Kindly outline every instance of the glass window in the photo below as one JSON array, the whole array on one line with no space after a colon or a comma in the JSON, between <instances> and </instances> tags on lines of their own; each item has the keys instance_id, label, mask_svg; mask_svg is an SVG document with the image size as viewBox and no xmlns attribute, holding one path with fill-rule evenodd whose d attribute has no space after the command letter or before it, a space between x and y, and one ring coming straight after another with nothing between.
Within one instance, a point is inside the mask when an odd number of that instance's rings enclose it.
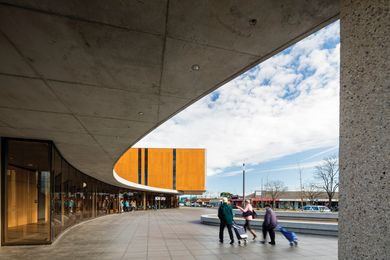
<instances>
[{"instance_id":1,"label":"glass window","mask_svg":"<svg viewBox=\"0 0 390 260\"><path fill-rule=\"evenodd\" d=\"M76 208L75 189L75 184L74 179L75 181L76 172L75 168L71 166L69 166L67 182L68 187L67 196L68 203L67 204L67 209L68 207L67 214L68 222L69 226L76 224L76 214L75 216Z\"/></svg>"},{"instance_id":2,"label":"glass window","mask_svg":"<svg viewBox=\"0 0 390 260\"><path fill-rule=\"evenodd\" d=\"M62 190L61 194L62 200L62 216L61 220L62 226L62 231L71 225L71 221L69 218L70 211L69 206L69 200L70 200L68 192L69 192L69 181L68 177L69 169L69 164L64 160L62 160L62 168L61 166L62 172L62 180L61 178L62 186Z\"/></svg>"},{"instance_id":3,"label":"glass window","mask_svg":"<svg viewBox=\"0 0 390 260\"><path fill-rule=\"evenodd\" d=\"M4 188L1 192L5 199L3 225L4 245L38 244L49 243L68 227L87 219L102 215L118 212L118 198L119 188L99 181L77 170L64 159L54 145L50 142L13 139L4 138L2 144L2 159L4 163L4 168L2 174Z\"/></svg>"},{"instance_id":4,"label":"glass window","mask_svg":"<svg viewBox=\"0 0 390 260\"><path fill-rule=\"evenodd\" d=\"M49 143L41 142L30 142L15 140L5 140L5 145L4 150L7 151L5 181L5 188L6 196L5 205L6 211L5 217L4 244L33 244L50 242L50 180Z\"/></svg>"},{"instance_id":5,"label":"glass window","mask_svg":"<svg viewBox=\"0 0 390 260\"><path fill-rule=\"evenodd\" d=\"M62 174L62 159L60 155L56 149L53 149L54 151L52 158L53 167L54 185L53 199L52 200L53 202L54 214L53 218L54 222L53 228L54 226L54 237L57 237L62 231L62 224L63 220L62 218L63 214L62 209Z\"/></svg>"},{"instance_id":6,"label":"glass window","mask_svg":"<svg viewBox=\"0 0 390 260\"><path fill-rule=\"evenodd\" d=\"M74 215L76 223L78 223L82 221L82 202L81 183L81 179L80 172L76 170L72 181L73 183L73 188L74 208Z\"/></svg>"},{"instance_id":7,"label":"glass window","mask_svg":"<svg viewBox=\"0 0 390 260\"><path fill-rule=\"evenodd\" d=\"M90 191L89 193L91 183L89 179L90 179L87 175L83 174L81 180L82 195L83 205L83 210L82 208L83 214L83 219L87 219L91 218L92 215L91 210L91 203L92 201L90 195Z\"/></svg>"}]
</instances>

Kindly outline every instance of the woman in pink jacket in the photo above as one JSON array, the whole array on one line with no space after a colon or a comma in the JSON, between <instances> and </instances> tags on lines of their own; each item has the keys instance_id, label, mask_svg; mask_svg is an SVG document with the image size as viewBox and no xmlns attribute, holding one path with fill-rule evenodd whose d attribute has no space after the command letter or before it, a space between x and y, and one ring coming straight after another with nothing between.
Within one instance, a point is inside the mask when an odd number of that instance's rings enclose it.
<instances>
[{"instance_id":1,"label":"woman in pink jacket","mask_svg":"<svg viewBox=\"0 0 390 260\"><path fill-rule=\"evenodd\" d=\"M254 218L252 217L253 209L253 208L250 202L251 201L247 199L246 201L245 199L246 205L244 210L242 207L238 206L236 207L239 208L243 213L243 217L244 215L245 222L244 226L245 230L249 230L250 232L253 236L253 240L255 240L257 236L253 229L252 229L250 225L250 221Z\"/></svg>"}]
</instances>

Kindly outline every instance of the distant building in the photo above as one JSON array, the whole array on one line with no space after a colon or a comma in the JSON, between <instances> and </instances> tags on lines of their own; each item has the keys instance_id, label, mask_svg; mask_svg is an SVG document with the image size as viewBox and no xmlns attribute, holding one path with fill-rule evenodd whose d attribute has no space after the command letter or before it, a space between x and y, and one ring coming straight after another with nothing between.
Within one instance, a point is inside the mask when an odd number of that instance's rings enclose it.
<instances>
[{"instance_id":1,"label":"distant building","mask_svg":"<svg viewBox=\"0 0 390 260\"><path fill-rule=\"evenodd\" d=\"M292 209L297 209L301 208L301 191L287 191L285 192L281 192L279 196L275 200L275 208ZM303 193L303 206L308 205L325 205L329 207L336 208L338 207L338 192L336 192L334 197L332 200L332 205L328 205L328 197L326 192L319 192L310 198L307 194ZM272 204L273 202L272 195L268 192L264 191L262 192L256 192L248 195L245 199L250 199L253 206L260 207L264 207L265 204ZM242 196L233 196L231 200L232 204L238 206L242 206Z\"/></svg>"},{"instance_id":2,"label":"distant building","mask_svg":"<svg viewBox=\"0 0 390 260\"><path fill-rule=\"evenodd\" d=\"M176 191L181 194L201 195L205 190L205 149L192 149L158 148L132 148L125 152L116 164L114 169L118 176L131 183L129 184L147 190L159 192L160 189L172 191Z\"/></svg>"}]
</instances>

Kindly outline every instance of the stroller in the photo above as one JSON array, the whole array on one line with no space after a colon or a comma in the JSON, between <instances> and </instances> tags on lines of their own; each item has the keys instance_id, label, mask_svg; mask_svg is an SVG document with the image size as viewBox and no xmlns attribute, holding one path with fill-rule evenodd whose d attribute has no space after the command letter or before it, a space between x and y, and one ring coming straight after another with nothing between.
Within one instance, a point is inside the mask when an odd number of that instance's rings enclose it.
<instances>
[{"instance_id":1,"label":"stroller","mask_svg":"<svg viewBox=\"0 0 390 260\"><path fill-rule=\"evenodd\" d=\"M239 244L241 244L241 240L245 240L244 241L245 246L247 243L248 235L247 235L245 230L244 227L243 227L239 225L235 222L234 221L232 226L234 230L234 234L235 233Z\"/></svg>"},{"instance_id":2,"label":"stroller","mask_svg":"<svg viewBox=\"0 0 390 260\"><path fill-rule=\"evenodd\" d=\"M289 242L290 244L290 246L297 246L298 244L298 238L295 232L289 231L285 228L279 225L278 224L277 228L285 237Z\"/></svg>"}]
</instances>

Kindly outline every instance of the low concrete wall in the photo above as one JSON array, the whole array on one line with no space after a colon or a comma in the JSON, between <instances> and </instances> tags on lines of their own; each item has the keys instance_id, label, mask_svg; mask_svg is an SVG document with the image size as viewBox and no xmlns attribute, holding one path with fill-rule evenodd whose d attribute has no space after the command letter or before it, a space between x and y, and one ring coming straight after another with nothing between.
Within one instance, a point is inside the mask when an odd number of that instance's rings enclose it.
<instances>
[{"instance_id":1,"label":"low concrete wall","mask_svg":"<svg viewBox=\"0 0 390 260\"><path fill-rule=\"evenodd\" d=\"M338 224L333 222L325 222L305 221L283 220L278 220L278 223L289 230L299 233L321 235L338 236ZM209 225L219 225L220 222L216 214L211 214L209 215L201 215L201 223ZM251 221L251 226L255 229L262 230L262 223L263 223L262 219L256 219ZM241 225L245 222L243 218L234 218L235 222Z\"/></svg>"},{"instance_id":2,"label":"low concrete wall","mask_svg":"<svg viewBox=\"0 0 390 260\"><path fill-rule=\"evenodd\" d=\"M338 220L338 213L336 212L303 212L281 211L275 211L275 213L278 219L282 220L283 219L293 220L297 219L302 220L319 220L332 221L337 222ZM261 219L264 217L265 211L263 210L254 210L257 214L259 219ZM242 216L242 212L238 209L233 209L233 212L236 217L240 217Z\"/></svg>"}]
</instances>

